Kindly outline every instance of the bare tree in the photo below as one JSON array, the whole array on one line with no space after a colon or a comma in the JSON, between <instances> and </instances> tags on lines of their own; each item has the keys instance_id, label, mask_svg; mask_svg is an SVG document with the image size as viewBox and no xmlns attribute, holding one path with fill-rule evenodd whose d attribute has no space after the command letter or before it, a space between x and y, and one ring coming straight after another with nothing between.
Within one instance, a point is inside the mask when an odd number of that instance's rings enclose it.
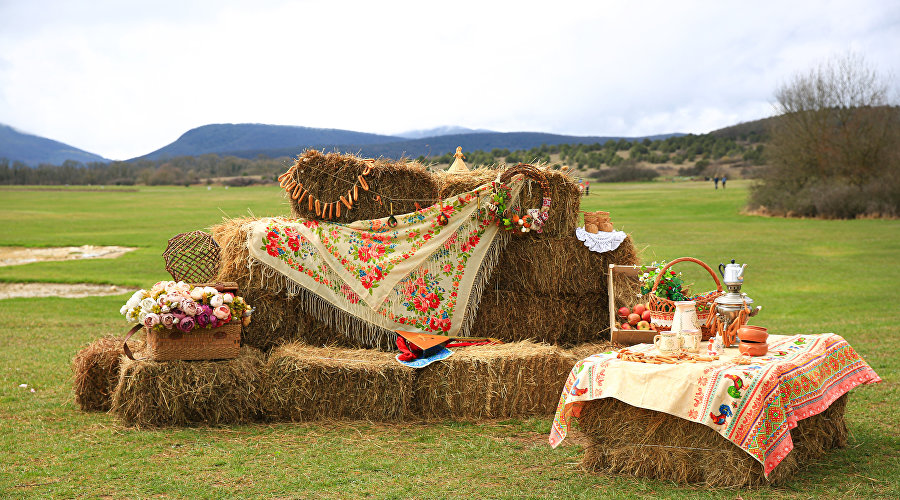
<instances>
[{"instance_id":1,"label":"bare tree","mask_svg":"<svg viewBox=\"0 0 900 500\"><path fill-rule=\"evenodd\" d=\"M857 54L849 53L824 62L806 73L798 74L776 90L778 118L772 121L771 146L768 150L769 167L760 186L753 193L750 205L777 205L776 192L788 199L796 196L806 207L801 210L792 210L802 215L836 215L810 212L820 211L821 207L810 206L816 196L825 196L829 185L850 185L863 192L873 181L882 178L900 179L898 162L900 146L900 109L892 105L889 81ZM869 203L862 210L885 211L882 205ZM894 201L894 212L900 202Z\"/></svg>"}]
</instances>

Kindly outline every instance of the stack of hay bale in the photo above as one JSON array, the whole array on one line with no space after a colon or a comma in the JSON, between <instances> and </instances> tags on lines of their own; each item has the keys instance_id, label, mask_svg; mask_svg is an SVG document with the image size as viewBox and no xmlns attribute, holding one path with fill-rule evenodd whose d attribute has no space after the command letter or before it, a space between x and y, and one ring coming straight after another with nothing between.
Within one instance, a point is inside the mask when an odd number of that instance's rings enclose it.
<instances>
[{"instance_id":1,"label":"stack of hay bale","mask_svg":"<svg viewBox=\"0 0 900 500\"><path fill-rule=\"evenodd\" d=\"M607 275L609 264L634 265L640 261L630 236L616 250L600 254L590 251L573 235L579 219L580 195L576 185L565 172L548 170L546 174L550 187L552 202L550 219L543 232L514 237L503 251L480 303L471 335L497 338L506 342L529 340L567 347L609 339ZM482 169L458 174L432 173L416 162L365 161L351 156L309 150L298 158L293 174L296 181L323 200L334 200L346 194L346 190L367 168L369 189L394 202L377 201L370 195L361 196L352 209L331 220L342 222L374 219L414 211L418 200L425 206L447 197L469 191L496 178L498 170ZM300 306L301 302L267 287L259 270L250 271L245 231L241 227L250 219L234 219L212 227L213 236L222 248L222 261L218 281L236 281L246 299L257 308L253 323L244 331L244 343L265 350L285 343L299 340L315 346L335 342L344 347L392 349L390 344L376 346L360 345L313 317ZM543 194L536 185L524 187L520 201L522 207L540 207ZM634 300L638 283L624 279L616 288L617 302L624 304ZM306 203L291 199L292 216L317 219Z\"/></svg>"},{"instance_id":2,"label":"stack of hay bale","mask_svg":"<svg viewBox=\"0 0 900 500\"><path fill-rule=\"evenodd\" d=\"M255 307L252 324L243 328L241 357L226 362L158 362L120 358L121 338L89 346L76 357L75 372L93 370L89 379L103 381L104 391L93 390L84 382L75 397L83 409L111 409L129 424L145 426L242 423L252 421L299 421L329 419L362 419L393 422L421 419L481 419L537 415L552 416L567 375L577 360L608 347L607 273L609 264L635 264L638 258L630 237L615 251L602 254L591 253L573 234L579 218L580 194L565 172L547 171L552 197L551 218L542 233L513 238L503 252L482 299L471 334L499 338L507 344L458 348L450 358L415 371L394 361L391 345L361 345L302 307L300 300L267 286L259 268L250 268L244 225L253 219L231 219L211 229L222 250L217 281L236 281L242 296ZM335 200L346 193L345 188L367 169L369 188L394 202L376 201L374 196L361 195L351 210L331 219L342 223L410 212L443 198L468 191L495 179L499 171L486 169L457 174L432 173L416 162L369 161L349 156L308 151L297 160L295 178L322 200ZM525 186L520 203L523 207L541 207L541 189ZM291 200L291 210L294 217L316 218L306 204ZM627 297L635 292L636 283L625 283L616 290ZM562 347L582 346L571 351Z\"/></svg>"}]
</instances>

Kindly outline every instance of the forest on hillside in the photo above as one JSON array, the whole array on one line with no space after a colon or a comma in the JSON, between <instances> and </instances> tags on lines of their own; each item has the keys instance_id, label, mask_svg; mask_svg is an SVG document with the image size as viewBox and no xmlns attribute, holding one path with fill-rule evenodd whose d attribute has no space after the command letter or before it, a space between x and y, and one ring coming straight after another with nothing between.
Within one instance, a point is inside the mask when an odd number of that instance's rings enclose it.
<instances>
[{"instance_id":1,"label":"forest on hillside","mask_svg":"<svg viewBox=\"0 0 900 500\"><path fill-rule=\"evenodd\" d=\"M583 173L585 177L601 181L649 180L658 175L652 166L665 164L678 167L678 175L702 176L711 163L725 159L756 165L763 163L765 134L757 129L726 136L714 134L687 135L658 140L629 141L624 139L602 143L545 145L525 150L494 149L490 151L466 151L466 162L471 166L540 162L566 165ZM272 158L258 157L253 159L206 154L199 156L182 156L168 159L123 161L107 163L67 161L61 165L40 165L32 168L22 163L0 159L0 185L186 185L224 181L233 186L272 181L292 163L291 157ZM450 164L454 155L449 152L440 156L421 156L416 159L427 165Z\"/></svg>"}]
</instances>

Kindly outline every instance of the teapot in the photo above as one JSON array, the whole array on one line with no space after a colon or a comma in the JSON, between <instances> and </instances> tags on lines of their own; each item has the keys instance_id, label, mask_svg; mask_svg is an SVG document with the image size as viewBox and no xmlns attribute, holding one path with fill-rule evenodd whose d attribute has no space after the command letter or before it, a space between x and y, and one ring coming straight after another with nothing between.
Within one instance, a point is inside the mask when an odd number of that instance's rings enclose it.
<instances>
[{"instance_id":1,"label":"teapot","mask_svg":"<svg viewBox=\"0 0 900 500\"><path fill-rule=\"evenodd\" d=\"M747 264L739 265L741 264L736 264L734 259L732 259L730 264L719 264L718 269L725 283L739 283L743 282L743 272Z\"/></svg>"}]
</instances>

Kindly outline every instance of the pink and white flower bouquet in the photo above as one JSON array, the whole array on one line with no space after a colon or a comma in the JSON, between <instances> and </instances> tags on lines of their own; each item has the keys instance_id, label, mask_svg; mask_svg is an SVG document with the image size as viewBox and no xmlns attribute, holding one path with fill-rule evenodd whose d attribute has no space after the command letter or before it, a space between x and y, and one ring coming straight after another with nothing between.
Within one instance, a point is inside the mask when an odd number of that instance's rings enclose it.
<instances>
[{"instance_id":1,"label":"pink and white flower bouquet","mask_svg":"<svg viewBox=\"0 0 900 500\"><path fill-rule=\"evenodd\" d=\"M212 328L239 321L245 326L249 325L253 309L240 297L227 292L220 292L213 287L195 286L179 281L159 281L149 290L138 290L120 309L120 314L124 315L127 321L139 323L150 329L177 329L185 334L196 328Z\"/></svg>"}]
</instances>

